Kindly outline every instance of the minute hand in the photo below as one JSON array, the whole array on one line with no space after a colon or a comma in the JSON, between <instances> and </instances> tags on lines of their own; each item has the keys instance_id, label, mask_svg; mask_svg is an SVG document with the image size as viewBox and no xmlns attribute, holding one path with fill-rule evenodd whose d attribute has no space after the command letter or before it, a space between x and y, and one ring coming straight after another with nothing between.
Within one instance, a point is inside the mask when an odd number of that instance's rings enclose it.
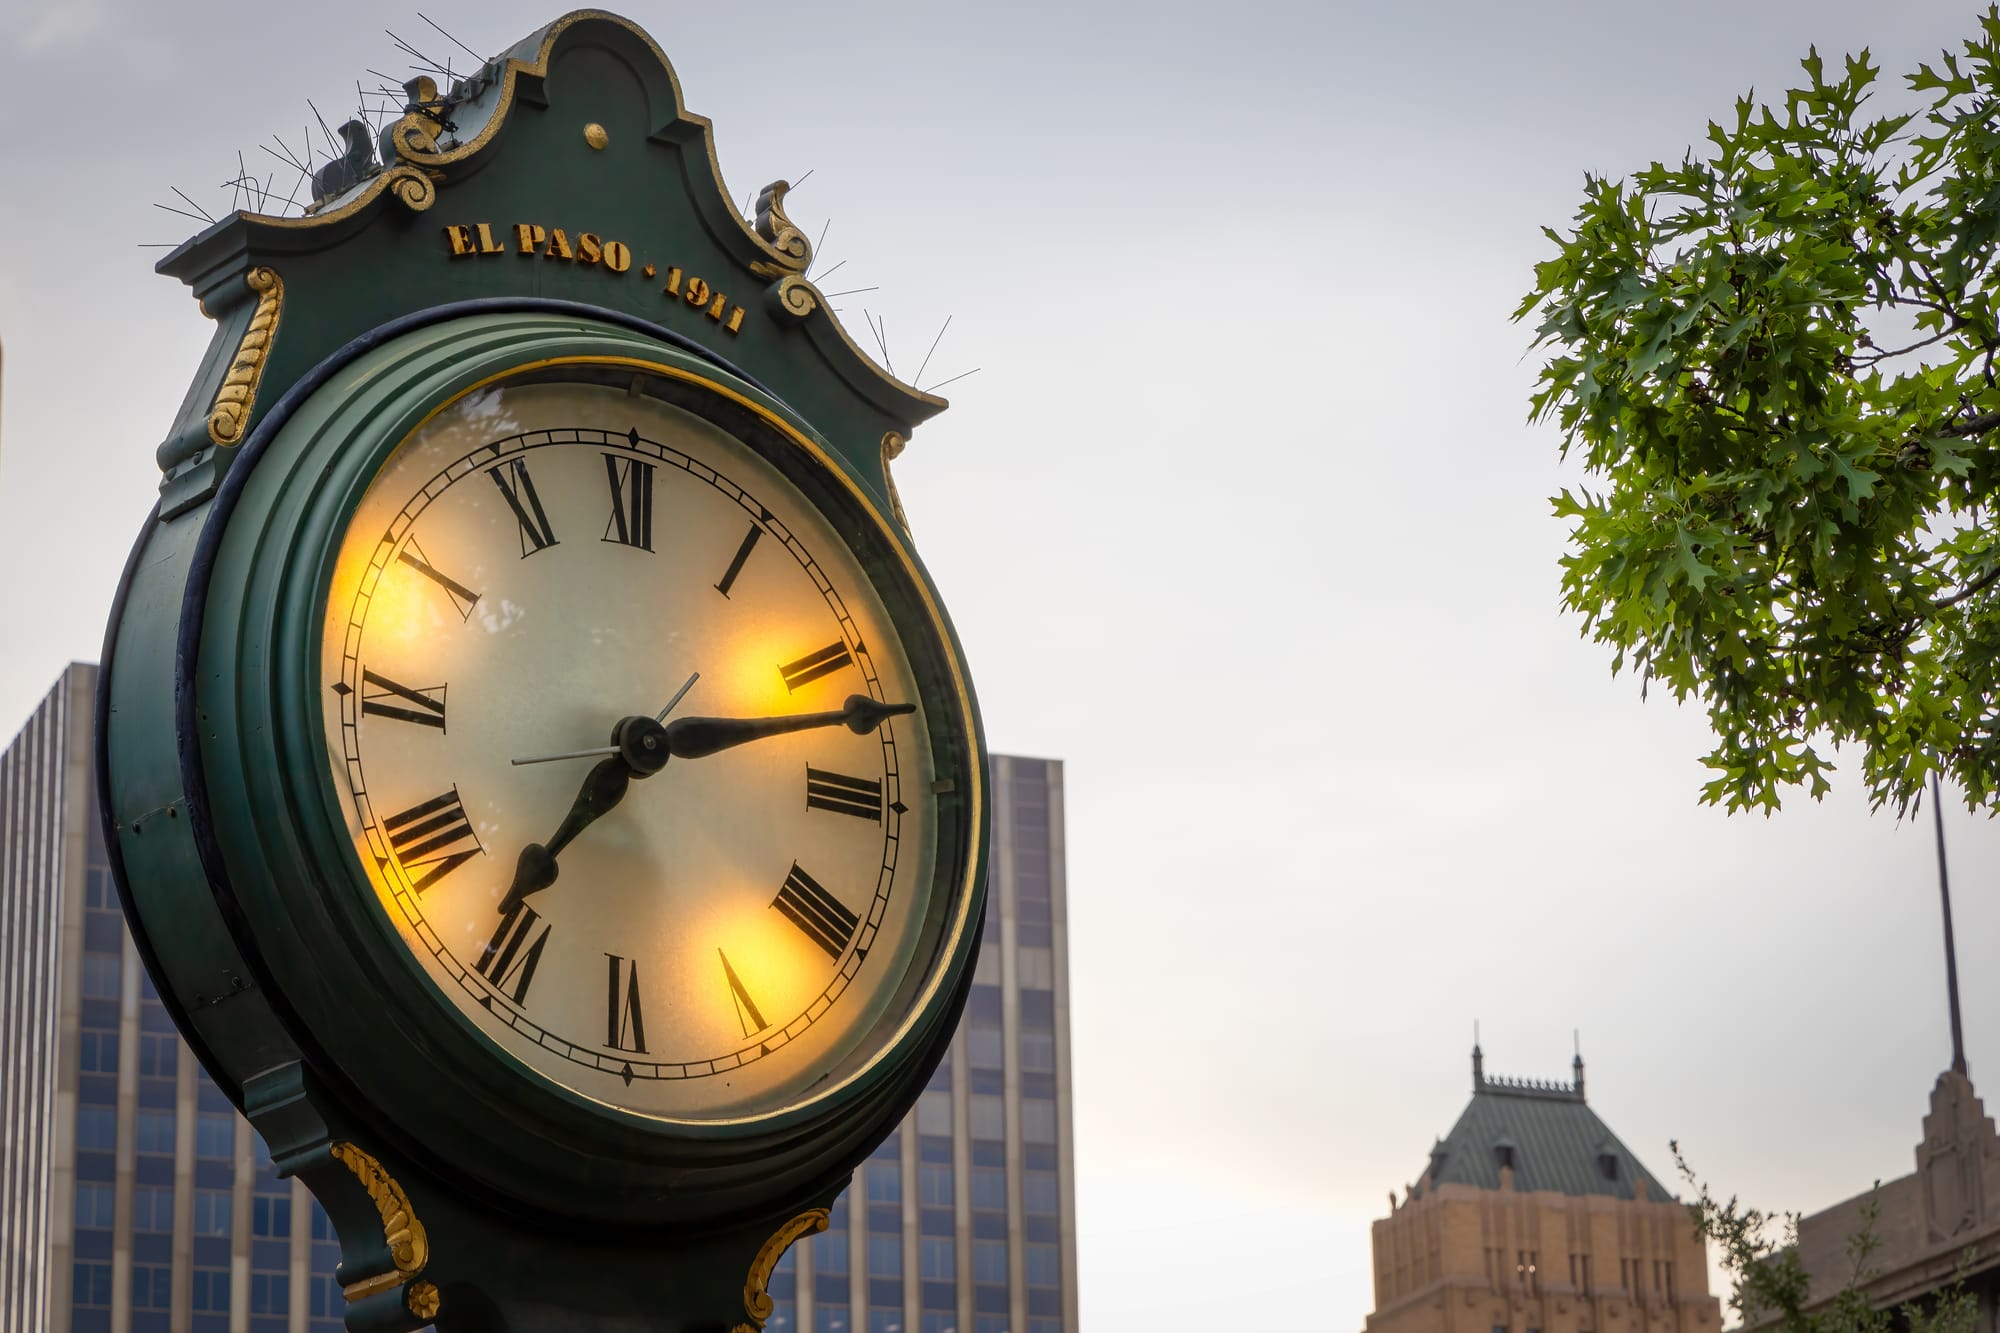
<instances>
[{"instance_id":1,"label":"minute hand","mask_svg":"<svg viewBox=\"0 0 2000 1333\"><path fill-rule=\"evenodd\" d=\"M704 757L747 742L804 730L841 725L862 736L873 732L888 718L915 712L914 703L882 703L862 695L851 695L839 711L758 718L683 717L665 726L665 742L672 757L684 759Z\"/></svg>"}]
</instances>

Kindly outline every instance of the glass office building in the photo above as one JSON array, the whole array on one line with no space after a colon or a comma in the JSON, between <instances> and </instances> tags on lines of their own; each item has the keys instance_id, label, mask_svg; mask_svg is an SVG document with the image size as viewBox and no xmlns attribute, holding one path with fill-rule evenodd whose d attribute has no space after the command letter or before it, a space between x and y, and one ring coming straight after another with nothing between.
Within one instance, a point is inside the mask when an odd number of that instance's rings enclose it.
<instances>
[{"instance_id":1,"label":"glass office building","mask_svg":"<svg viewBox=\"0 0 2000 1333\"><path fill-rule=\"evenodd\" d=\"M91 730L97 670L74 663L0 758L0 1156L0 1333L341 1333L345 1301L333 1276L339 1249L325 1215L301 1183L278 1177L262 1142L185 1049L136 956L111 883L95 804ZM994 757L995 836L985 941L972 998L949 1058L902 1127L857 1174L826 1233L795 1246L775 1276L769 1333L1069 1333L1077 1330L1060 762Z\"/></svg>"},{"instance_id":2,"label":"glass office building","mask_svg":"<svg viewBox=\"0 0 2000 1333\"><path fill-rule=\"evenodd\" d=\"M992 772L994 829L984 941L972 994L951 1051L911 1114L860 1171L834 1209L830 1230L797 1244L782 1263L771 1292L778 1302L767 1333L1075 1333L1078 1327L1068 1009L1062 763L994 755Z\"/></svg>"},{"instance_id":3,"label":"glass office building","mask_svg":"<svg viewBox=\"0 0 2000 1333\"><path fill-rule=\"evenodd\" d=\"M91 765L95 667L72 664L0 759L0 1142L0 1333L342 1333L345 1303L332 1275L339 1251L327 1219L301 1183L278 1177L261 1140L189 1055L136 956L111 882L97 814Z\"/></svg>"}]
</instances>

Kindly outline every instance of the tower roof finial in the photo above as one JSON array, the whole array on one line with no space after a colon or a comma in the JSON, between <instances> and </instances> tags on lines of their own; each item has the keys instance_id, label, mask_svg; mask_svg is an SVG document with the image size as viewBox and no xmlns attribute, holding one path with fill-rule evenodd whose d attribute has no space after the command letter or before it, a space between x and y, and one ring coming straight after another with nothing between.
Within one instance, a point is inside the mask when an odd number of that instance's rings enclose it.
<instances>
[{"instance_id":1,"label":"tower roof finial","mask_svg":"<svg viewBox=\"0 0 2000 1333\"><path fill-rule=\"evenodd\" d=\"M1931 775L1935 836L1944 933L1947 990L1953 1055L1951 1069L1962 1077L1968 1074L1964 1050L1955 958L1955 953L1943 825L1941 790L1937 774L1934 769Z\"/></svg>"},{"instance_id":2,"label":"tower roof finial","mask_svg":"<svg viewBox=\"0 0 2000 1333\"><path fill-rule=\"evenodd\" d=\"M1475 1020L1475 1041L1472 1053L1473 1088L1476 1093L1484 1086L1483 1065L1483 1056L1479 1041L1479 1022Z\"/></svg>"}]
</instances>

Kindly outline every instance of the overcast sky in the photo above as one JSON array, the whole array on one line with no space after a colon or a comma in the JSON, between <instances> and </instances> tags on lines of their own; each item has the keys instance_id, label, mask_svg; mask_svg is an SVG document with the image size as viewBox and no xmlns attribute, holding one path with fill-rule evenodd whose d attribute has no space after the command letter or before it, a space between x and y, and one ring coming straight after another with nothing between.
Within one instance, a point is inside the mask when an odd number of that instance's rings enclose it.
<instances>
[{"instance_id":1,"label":"overcast sky","mask_svg":"<svg viewBox=\"0 0 2000 1333\"><path fill-rule=\"evenodd\" d=\"M842 305L885 317L894 367L907 375L949 315L926 384L977 366L897 465L909 519L964 638L995 749L1066 760L1082 1311L1086 1333L1211 1329L1283 1314L1288 1326L1356 1333L1371 1305L1368 1228L1463 1107L1475 1019L1494 1073L1567 1078L1572 1028L1581 1028L1592 1105L1659 1176L1673 1136L1720 1187L1767 1208L1813 1210L1910 1169L1931 1082L1949 1058L1930 829L1871 815L1854 780L1768 821L1698 807L1703 717L1639 693L1558 609L1555 433L1523 424L1535 365L1510 314L1590 171L1619 174L1680 152L1747 87L1781 90L1810 42L1830 56L1869 45L1893 74L1972 30L1971 4L1816 0L1432 4L647 4L627 4L678 67L690 109L713 118L722 170L737 195L813 170L787 207L862 293ZM10 735L69 659L95 659L116 575L158 480L152 459L210 331L183 287L149 268L187 225L153 206L177 186L217 210L238 153L348 105L361 70L401 68L383 28L448 51L409 7L372 0L315 8L206 1L72 0L10 19L0 40L0 338L6 350L0 457L0 735ZM1960 811L1950 820L1969 1055L1976 1084L2000 1100L2000 828ZM557 15L527 0L438 1L424 12L480 50L499 50Z\"/></svg>"}]
</instances>

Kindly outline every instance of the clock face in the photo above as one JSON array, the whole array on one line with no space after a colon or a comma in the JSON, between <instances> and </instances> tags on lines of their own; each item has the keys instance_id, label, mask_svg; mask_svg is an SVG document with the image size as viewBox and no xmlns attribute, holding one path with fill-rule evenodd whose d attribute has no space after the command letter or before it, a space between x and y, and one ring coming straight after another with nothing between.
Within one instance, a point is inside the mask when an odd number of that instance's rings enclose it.
<instances>
[{"instance_id":1,"label":"clock face","mask_svg":"<svg viewBox=\"0 0 2000 1333\"><path fill-rule=\"evenodd\" d=\"M827 518L762 454L697 415L626 389L574 382L501 385L459 398L404 441L369 486L340 544L319 651L324 737L354 853L396 935L439 994L493 1044L540 1076L591 1100L654 1117L710 1121L758 1116L803 1101L869 1054L915 955L936 882L935 776L924 702L893 622L865 571ZM708 726L713 719L792 719L798 728ZM610 755L614 730L627 718L627 748Z\"/></svg>"}]
</instances>

